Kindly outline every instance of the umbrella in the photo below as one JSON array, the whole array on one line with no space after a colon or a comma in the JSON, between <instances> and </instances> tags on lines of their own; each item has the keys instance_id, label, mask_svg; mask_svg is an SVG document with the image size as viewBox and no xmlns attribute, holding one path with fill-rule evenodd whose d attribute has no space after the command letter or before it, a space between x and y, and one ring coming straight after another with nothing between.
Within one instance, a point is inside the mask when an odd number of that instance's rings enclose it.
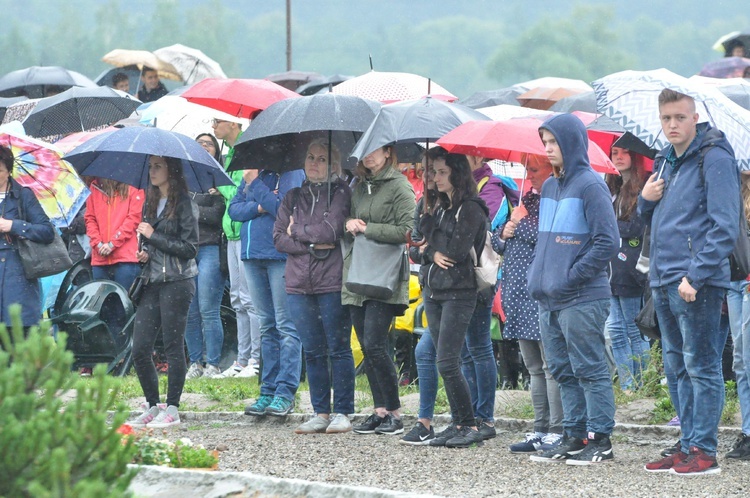
<instances>
[{"instance_id":1,"label":"umbrella","mask_svg":"<svg viewBox=\"0 0 750 498\"><path fill-rule=\"evenodd\" d=\"M750 67L750 59L742 57L726 57L721 59L709 62L704 65L699 74L700 76L704 76L716 78L727 78L742 77L746 68Z\"/></svg>"},{"instance_id":2,"label":"umbrella","mask_svg":"<svg viewBox=\"0 0 750 498\"><path fill-rule=\"evenodd\" d=\"M213 133L212 119L238 120L232 116L201 105L190 102L180 96L172 95L167 95L154 102L141 105L137 110L140 115L139 120L141 124L175 132L194 138L203 133Z\"/></svg>"},{"instance_id":3,"label":"umbrella","mask_svg":"<svg viewBox=\"0 0 750 498\"><path fill-rule=\"evenodd\" d=\"M550 111L559 112L569 112L580 111L593 113L597 112L596 105L596 97L593 90L575 94L562 98L553 104L549 109Z\"/></svg>"},{"instance_id":4,"label":"umbrella","mask_svg":"<svg viewBox=\"0 0 750 498\"><path fill-rule=\"evenodd\" d=\"M582 80L559 77L544 77L515 84L513 87L521 88L525 91L540 87L547 88L566 88L575 90L588 91L592 90L591 86Z\"/></svg>"},{"instance_id":5,"label":"umbrella","mask_svg":"<svg viewBox=\"0 0 750 498\"><path fill-rule=\"evenodd\" d=\"M410 73L392 72L379 72L373 70L365 74L355 77L334 86L332 92L336 94L347 95L353 95L383 103L391 103L401 101L418 99L428 95L443 100L456 101L457 97L441 86L422 76Z\"/></svg>"},{"instance_id":6,"label":"umbrella","mask_svg":"<svg viewBox=\"0 0 750 498\"><path fill-rule=\"evenodd\" d=\"M208 78L197 83L183 93L182 97L191 102L224 112L233 116L245 118L250 118L257 112L280 100L299 97L296 93L268 80L250 79L222 79Z\"/></svg>"},{"instance_id":7,"label":"umbrella","mask_svg":"<svg viewBox=\"0 0 750 498\"><path fill-rule=\"evenodd\" d=\"M93 137L64 156L76 169L82 175L113 179L140 189L146 189L150 187L149 168L149 159L152 155L176 158L181 161L188 188L195 192L206 192L213 187L234 184L216 160L191 138L181 134L150 127L125 127Z\"/></svg>"},{"instance_id":8,"label":"umbrella","mask_svg":"<svg viewBox=\"0 0 750 498\"><path fill-rule=\"evenodd\" d=\"M383 106L370 126L361 137L350 156L360 160L378 148L388 145L394 145L400 162L415 162L421 159L422 149L417 143L422 142L433 142L461 124L473 120L490 120L487 116L473 109L430 97L425 97L420 99L394 103Z\"/></svg>"},{"instance_id":9,"label":"umbrella","mask_svg":"<svg viewBox=\"0 0 750 498\"><path fill-rule=\"evenodd\" d=\"M41 99L24 99L9 105L6 109L2 120L2 124L6 124L15 121L22 121L35 107L39 103Z\"/></svg>"},{"instance_id":10,"label":"umbrella","mask_svg":"<svg viewBox=\"0 0 750 498\"><path fill-rule=\"evenodd\" d=\"M13 71L4 75L0 80L0 97L26 96L30 98L42 98L54 87L58 92L74 86L95 87L95 83L85 76L75 71L68 70L58 66L33 66L25 69Z\"/></svg>"},{"instance_id":11,"label":"umbrella","mask_svg":"<svg viewBox=\"0 0 750 498\"><path fill-rule=\"evenodd\" d=\"M492 106L505 105L520 106L517 97L525 91L520 88L516 87L509 87L493 90L476 92L467 98L457 101L461 104L475 109L491 107Z\"/></svg>"},{"instance_id":12,"label":"umbrella","mask_svg":"<svg viewBox=\"0 0 750 498\"><path fill-rule=\"evenodd\" d=\"M728 56L732 56L732 50L737 46L743 46L745 50L745 56L750 55L750 32L733 31L719 38L714 44L712 48L717 51L721 52Z\"/></svg>"},{"instance_id":13,"label":"umbrella","mask_svg":"<svg viewBox=\"0 0 750 498\"><path fill-rule=\"evenodd\" d=\"M352 96L328 93L284 100L271 105L254 119L235 145L233 158L229 170L253 168L262 168L284 171L303 168L308 144L316 137L329 137L331 142L342 152L351 151L360 135L369 127L381 107L379 103ZM342 160L342 166L352 168L356 165L356 160L347 165Z\"/></svg>"},{"instance_id":14,"label":"umbrella","mask_svg":"<svg viewBox=\"0 0 750 498\"><path fill-rule=\"evenodd\" d=\"M300 86L311 81L323 78L323 75L316 72L300 71L295 71L293 70L280 73L276 73L268 75L264 79L275 83L289 90L295 91Z\"/></svg>"},{"instance_id":15,"label":"umbrella","mask_svg":"<svg viewBox=\"0 0 750 498\"><path fill-rule=\"evenodd\" d=\"M536 117L546 117L554 113L548 111L535 109L531 108L521 107L517 105L503 104L490 107L478 108L477 110L491 119L495 121L502 121L514 118L535 116Z\"/></svg>"},{"instance_id":16,"label":"umbrella","mask_svg":"<svg viewBox=\"0 0 750 498\"><path fill-rule=\"evenodd\" d=\"M55 135L63 135L75 132L84 131L111 124L129 116L141 103L124 92L120 92L107 87L86 88L74 87L55 96L42 99L26 117L23 121L23 125L28 135L36 137L45 137Z\"/></svg>"},{"instance_id":17,"label":"umbrella","mask_svg":"<svg viewBox=\"0 0 750 498\"><path fill-rule=\"evenodd\" d=\"M578 88L555 87L535 87L521 94L517 98L521 106L544 110L550 109L555 103L564 98L586 92Z\"/></svg>"},{"instance_id":18,"label":"umbrella","mask_svg":"<svg viewBox=\"0 0 750 498\"><path fill-rule=\"evenodd\" d=\"M330 76L312 80L296 88L296 92L303 96L316 94L322 91L327 91L329 86L334 86L353 77L354 76L337 74Z\"/></svg>"},{"instance_id":19,"label":"umbrella","mask_svg":"<svg viewBox=\"0 0 750 498\"><path fill-rule=\"evenodd\" d=\"M178 81L182 81L182 77L176 68L171 64L161 59L151 52L144 50L115 49L106 54L102 59L102 61L119 68L125 68L129 66L137 66L141 72L145 66L156 70L160 78Z\"/></svg>"},{"instance_id":20,"label":"umbrella","mask_svg":"<svg viewBox=\"0 0 750 498\"><path fill-rule=\"evenodd\" d=\"M214 60L201 51L181 44L175 44L154 51L154 54L160 59L172 65L180 75L182 80L188 84L192 84L207 78L227 78L219 63Z\"/></svg>"},{"instance_id":21,"label":"umbrella","mask_svg":"<svg viewBox=\"0 0 750 498\"><path fill-rule=\"evenodd\" d=\"M129 66L109 68L105 70L97 76L94 80L95 83L100 86L106 86L113 87L112 79L116 73L123 73L128 77L129 87L128 93L135 96L140 85L140 81L141 71L137 65L129 65Z\"/></svg>"},{"instance_id":22,"label":"umbrella","mask_svg":"<svg viewBox=\"0 0 750 498\"><path fill-rule=\"evenodd\" d=\"M12 97L4 98L0 97L0 122L1 122L6 112L7 108L13 104L26 100L28 100L27 97L21 96L17 97Z\"/></svg>"},{"instance_id":23,"label":"umbrella","mask_svg":"<svg viewBox=\"0 0 750 498\"><path fill-rule=\"evenodd\" d=\"M436 142L450 152L503 160L513 162L523 162L525 153L546 157L546 152L539 135L539 127L544 121L540 118L529 117L496 122L492 121L473 121L462 124ZM606 153L594 141L589 141L588 152L589 158L592 168L598 172L617 174L617 171Z\"/></svg>"},{"instance_id":24,"label":"umbrella","mask_svg":"<svg viewBox=\"0 0 750 498\"><path fill-rule=\"evenodd\" d=\"M716 88L698 84L690 81L665 69L648 71L624 71L607 76L593 82L597 97L598 107L604 114L610 117L647 144L650 148L661 149L670 144L663 135L658 110L658 96L665 87L687 95L695 99L699 121L709 121L726 135L734 150L736 159L741 170L750 169L750 142L747 138L750 134L750 113L733 102Z\"/></svg>"},{"instance_id":25,"label":"umbrella","mask_svg":"<svg viewBox=\"0 0 750 498\"><path fill-rule=\"evenodd\" d=\"M86 142L94 137L104 133L116 130L117 128L110 126L108 127L90 131L85 131L73 133L58 140L53 144L55 148L59 150L64 154L69 152L78 146Z\"/></svg>"},{"instance_id":26,"label":"umbrella","mask_svg":"<svg viewBox=\"0 0 750 498\"><path fill-rule=\"evenodd\" d=\"M20 184L32 190L52 223L58 227L65 227L69 225L85 202L90 192L72 166L62 158L62 152L51 145L23 135L23 130L19 125L14 131L12 126L4 125L0 130L0 144L11 149L14 156L13 178Z\"/></svg>"}]
</instances>

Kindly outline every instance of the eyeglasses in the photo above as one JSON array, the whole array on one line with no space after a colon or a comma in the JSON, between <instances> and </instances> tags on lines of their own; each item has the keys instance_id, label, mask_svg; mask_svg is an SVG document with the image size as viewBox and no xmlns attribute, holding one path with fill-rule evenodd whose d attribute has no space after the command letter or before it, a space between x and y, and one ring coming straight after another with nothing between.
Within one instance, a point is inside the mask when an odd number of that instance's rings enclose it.
<instances>
[{"instance_id":1,"label":"eyeglasses","mask_svg":"<svg viewBox=\"0 0 750 498\"><path fill-rule=\"evenodd\" d=\"M200 145L204 147L215 147L214 143L210 140L197 140L196 142Z\"/></svg>"},{"instance_id":2,"label":"eyeglasses","mask_svg":"<svg viewBox=\"0 0 750 498\"><path fill-rule=\"evenodd\" d=\"M228 121L215 118L212 121L212 125L215 127L222 123L228 122Z\"/></svg>"}]
</instances>

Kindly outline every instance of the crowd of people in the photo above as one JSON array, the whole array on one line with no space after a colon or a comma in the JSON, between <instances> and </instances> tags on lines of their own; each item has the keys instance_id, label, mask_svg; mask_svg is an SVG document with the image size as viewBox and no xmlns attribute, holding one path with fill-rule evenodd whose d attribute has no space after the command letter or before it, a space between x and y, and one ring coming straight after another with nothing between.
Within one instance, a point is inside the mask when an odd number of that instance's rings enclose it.
<instances>
[{"instance_id":1,"label":"crowd of people","mask_svg":"<svg viewBox=\"0 0 750 498\"><path fill-rule=\"evenodd\" d=\"M113 280L128 290L137 277L145 277L144 306L137 306L132 339L135 369L146 400L143 413L130 422L135 427L163 428L178 424L180 400L186 378L260 377L260 395L244 412L251 416L284 416L293 411L304 360L314 414L294 432L399 435L401 444L468 448L493 437L497 372L490 330L495 293L501 292L505 339L517 340L529 377L534 416L533 431L508 449L536 461L590 466L615 459L611 437L615 422L614 386L608 360L608 334L620 389L627 394L639 389L652 349L634 322L646 297L652 297L662 336L659 342L670 396L681 425L681 441L644 467L648 471L690 475L718 473L717 452L718 426L724 402L722 355L728 332L720 326L722 304L727 301L743 424L741 434L727 457L750 459L750 388L746 369L750 315L747 275L730 263L741 220L750 206L750 180L740 178L732 149L722 132L699 120L692 97L665 89L659 97L659 114L668 146L658 154L649 173L640 154L614 145L609 154L619 174L599 175L589 166L587 129L574 114L553 115L538 129L547 157L529 156L525 162L528 190L514 199L483 158L450 153L437 146L426 151L422 163L424 190L419 198L400 168L395 147L385 145L364 156L350 178L342 168L341 151L322 138L310 142L302 168L280 173L269 169L228 172L235 185L214 187L205 193L189 192L179 161L152 155L146 192L108 179L92 178L81 232L95 278ZM0 243L2 276L0 318L7 323L7 305L22 301L24 326L31 326L41 316L38 281L26 280L14 246L18 237L50 242L54 229L31 192L12 180L13 155L0 147ZM406 433L402 419L398 372L389 342L393 320L409 306L408 257L418 267L427 326L415 349L420 401L417 423ZM243 123L214 118L213 132L194 139L225 168L230 168ZM355 370L350 340L352 326L363 351L364 370L372 393L373 414L353 425ZM237 321L238 346L234 363L222 373L219 367L224 336L218 308L227 281ZM388 292L349 282L358 260L390 261L395 261ZM488 240L504 260L496 285L481 287L473 269ZM166 403L161 404L153 350L160 329L168 367ZM453 421L437 434L432 423L440 375ZM143 71L143 102L163 91L154 72ZM647 274L637 263L648 258ZM124 321L113 309L111 321Z\"/></svg>"}]
</instances>

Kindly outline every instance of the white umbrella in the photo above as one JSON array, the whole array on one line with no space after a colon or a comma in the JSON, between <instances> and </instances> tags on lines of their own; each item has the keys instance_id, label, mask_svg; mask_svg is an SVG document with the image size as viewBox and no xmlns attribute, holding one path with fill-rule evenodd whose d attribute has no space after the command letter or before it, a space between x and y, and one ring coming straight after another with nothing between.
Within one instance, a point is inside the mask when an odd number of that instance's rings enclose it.
<instances>
[{"instance_id":1,"label":"white umbrella","mask_svg":"<svg viewBox=\"0 0 750 498\"><path fill-rule=\"evenodd\" d=\"M653 148L658 149L666 147L669 143L662 133L658 107L658 96L663 89L668 88L689 96L695 99L699 121L710 123L724 133L734 149L740 170L750 170L750 112L737 105L716 88L691 81L665 69L658 69L650 71L624 71L603 77L591 83L596 93L598 109L605 115L611 118Z\"/></svg>"},{"instance_id":2,"label":"white umbrella","mask_svg":"<svg viewBox=\"0 0 750 498\"><path fill-rule=\"evenodd\" d=\"M153 51L158 58L171 64L178 72L182 77L183 81L188 85L192 84L207 78L227 78L219 63L214 60L201 51L181 44L176 44Z\"/></svg>"},{"instance_id":3,"label":"white umbrella","mask_svg":"<svg viewBox=\"0 0 750 498\"><path fill-rule=\"evenodd\" d=\"M154 102L143 105L136 110L139 116L139 123L175 132L194 138L200 134L205 133L213 134L212 122L214 118L235 122L242 121L244 130L250 121L240 119L222 112L197 104L188 101L180 96L167 95Z\"/></svg>"},{"instance_id":4,"label":"white umbrella","mask_svg":"<svg viewBox=\"0 0 750 498\"><path fill-rule=\"evenodd\" d=\"M553 114L555 112L506 104L500 104L494 106L477 108L478 111L487 116L494 121L504 121L510 119L522 117L546 117Z\"/></svg>"}]
</instances>

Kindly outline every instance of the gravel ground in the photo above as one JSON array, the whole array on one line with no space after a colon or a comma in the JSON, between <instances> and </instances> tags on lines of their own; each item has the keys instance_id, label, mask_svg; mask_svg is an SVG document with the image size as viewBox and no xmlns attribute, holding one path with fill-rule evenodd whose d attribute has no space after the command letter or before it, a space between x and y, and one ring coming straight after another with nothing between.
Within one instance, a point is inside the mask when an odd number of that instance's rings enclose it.
<instances>
[{"instance_id":1,"label":"gravel ground","mask_svg":"<svg viewBox=\"0 0 750 498\"><path fill-rule=\"evenodd\" d=\"M497 438L487 441L481 448L459 449L416 447L399 444L396 436L357 435L352 433L337 435L294 435L293 430L306 416L294 415L284 419L240 419L241 423L212 419L196 420L184 415L182 425L164 432L169 439L188 437L195 443L220 450L220 470L249 472L281 478L292 478L337 484L355 485L449 497L538 496L614 497L693 496L750 496L750 462L720 460L723 472L719 475L687 478L664 474L648 474L643 469L644 463L654 458L662 448L672 444L674 439L632 430L614 435L615 462L588 467L573 467L562 464L543 464L531 462L526 455L512 455L506 447L524 436L519 430L500 430ZM725 432L720 439L720 454L727 451L732 442L730 434ZM408 429L415 420L411 417L406 420Z\"/></svg>"}]
</instances>

